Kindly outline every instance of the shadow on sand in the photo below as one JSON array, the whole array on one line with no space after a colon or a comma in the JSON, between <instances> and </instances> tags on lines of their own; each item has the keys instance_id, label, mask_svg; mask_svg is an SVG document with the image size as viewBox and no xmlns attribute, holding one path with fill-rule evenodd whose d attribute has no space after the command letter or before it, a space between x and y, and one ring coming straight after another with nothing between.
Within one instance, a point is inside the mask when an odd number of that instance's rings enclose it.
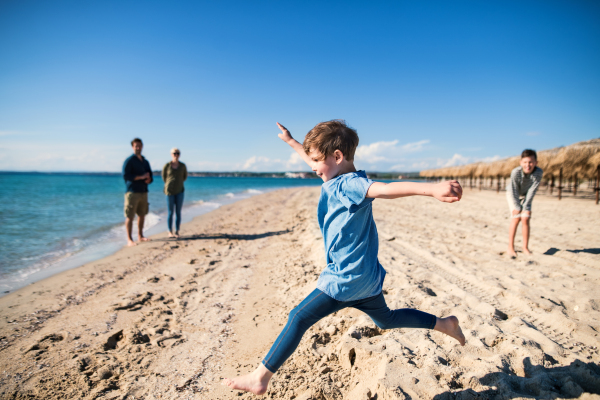
<instances>
[{"instance_id":1,"label":"shadow on sand","mask_svg":"<svg viewBox=\"0 0 600 400\"><path fill-rule=\"evenodd\" d=\"M594 363L585 363L579 360L575 360L569 366L546 367L539 365L533 365L529 357L523 360L524 377L517 375L507 367L502 371L490 373L480 378L473 377L469 382L469 386L476 388L481 385L497 387L494 389L487 389L479 391L470 388L465 390L445 392L435 396L433 400L465 399L510 399L519 398L548 399L563 398L567 399L578 398L584 393L600 394L600 366ZM549 356L546 363L551 364L558 363Z\"/></svg>"},{"instance_id":2,"label":"shadow on sand","mask_svg":"<svg viewBox=\"0 0 600 400\"><path fill-rule=\"evenodd\" d=\"M205 240L221 239L238 240L252 240L261 239L266 237L277 236L285 234L292 232L290 229L281 231L268 232L257 234L202 234L196 235L182 236L176 239L174 238L167 238L153 239L153 241L158 242L162 241L165 242L186 241Z\"/></svg>"},{"instance_id":3,"label":"shadow on sand","mask_svg":"<svg viewBox=\"0 0 600 400\"><path fill-rule=\"evenodd\" d=\"M585 253L597 255L600 254L600 248L588 248L590 249L569 250L564 250L573 253ZM546 255L553 255L557 253L561 249L555 248L554 247L547 250L547 251L542 254Z\"/></svg>"}]
</instances>

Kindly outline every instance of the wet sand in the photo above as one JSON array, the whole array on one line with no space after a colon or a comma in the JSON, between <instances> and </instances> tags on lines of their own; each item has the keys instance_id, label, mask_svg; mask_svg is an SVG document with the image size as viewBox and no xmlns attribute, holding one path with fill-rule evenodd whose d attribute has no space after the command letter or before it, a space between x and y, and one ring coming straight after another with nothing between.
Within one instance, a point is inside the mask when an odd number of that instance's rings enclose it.
<instances>
[{"instance_id":1,"label":"wet sand","mask_svg":"<svg viewBox=\"0 0 600 400\"><path fill-rule=\"evenodd\" d=\"M266 399L429 399L600 398L599 336L600 328L600 208L593 201L565 197L562 201L540 194L534 199L530 256L507 257L508 209L504 193L466 189L462 202L447 205L426 197L376 201L373 206L380 239L380 261L388 273L383 289L390 308L414 307L440 316L457 315L468 343L463 347L438 332L408 329L381 331L358 310L346 309L324 319L308 331L296 352L273 378ZM168 239L165 234L155 236L151 242L123 249L111 256L33 284L0 299L0 399L223 399L254 398L221 386L219 380L254 370L286 322L287 313L313 289L324 264L323 243L315 216L319 188L293 188L260 195L218 209L183 226L180 240ZM520 251L520 229L515 246Z\"/></svg>"}]
</instances>

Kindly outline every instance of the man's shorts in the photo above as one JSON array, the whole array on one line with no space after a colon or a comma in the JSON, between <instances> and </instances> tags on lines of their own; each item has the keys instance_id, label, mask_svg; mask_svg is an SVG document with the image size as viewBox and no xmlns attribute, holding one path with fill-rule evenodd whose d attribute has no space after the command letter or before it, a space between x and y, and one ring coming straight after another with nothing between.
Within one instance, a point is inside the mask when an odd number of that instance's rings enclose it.
<instances>
[{"instance_id":1,"label":"man's shorts","mask_svg":"<svg viewBox=\"0 0 600 400\"><path fill-rule=\"evenodd\" d=\"M126 192L125 195L124 210L124 214L126 218L133 218L136 214L139 216L145 216L149 212L148 193L146 192L142 193Z\"/></svg>"}]
</instances>

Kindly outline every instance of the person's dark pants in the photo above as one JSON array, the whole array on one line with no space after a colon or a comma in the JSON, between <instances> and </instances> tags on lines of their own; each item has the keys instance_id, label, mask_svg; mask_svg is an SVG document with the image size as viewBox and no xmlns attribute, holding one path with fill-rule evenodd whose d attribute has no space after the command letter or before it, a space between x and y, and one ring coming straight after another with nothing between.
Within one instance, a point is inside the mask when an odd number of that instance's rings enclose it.
<instances>
[{"instance_id":1,"label":"person's dark pants","mask_svg":"<svg viewBox=\"0 0 600 400\"><path fill-rule=\"evenodd\" d=\"M286 325L262 362L269 371L275 373L285 361L295 350L300 342L303 335L312 325L328 315L347 307L353 307L367 314L380 329L407 328L413 328L434 329L436 322L436 316L414 309L404 309L390 310L386 303L382 293L366 299L344 302L335 300L318 289L311 292L298 306L291 311Z\"/></svg>"},{"instance_id":2,"label":"person's dark pants","mask_svg":"<svg viewBox=\"0 0 600 400\"><path fill-rule=\"evenodd\" d=\"M175 224L176 228L175 230L177 233L180 229L181 219L181 211L183 203L184 197L184 191L176 195L167 195L168 215L168 220L167 220L169 232L174 232L172 231L173 219L173 213L175 210L176 218Z\"/></svg>"}]
</instances>

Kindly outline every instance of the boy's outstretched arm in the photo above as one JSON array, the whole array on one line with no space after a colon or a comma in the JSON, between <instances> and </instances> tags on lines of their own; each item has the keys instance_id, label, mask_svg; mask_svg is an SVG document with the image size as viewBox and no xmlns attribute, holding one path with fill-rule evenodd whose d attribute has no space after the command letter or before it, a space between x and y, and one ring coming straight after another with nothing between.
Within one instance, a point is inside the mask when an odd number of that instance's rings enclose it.
<instances>
[{"instance_id":1,"label":"boy's outstretched arm","mask_svg":"<svg viewBox=\"0 0 600 400\"><path fill-rule=\"evenodd\" d=\"M366 198L375 198L392 199L402 197L418 195L429 196L433 197L443 202L453 203L460 200L462 196L462 188L457 181L445 181L438 183L400 182L385 183L381 182L375 182L369 187Z\"/></svg>"},{"instance_id":2,"label":"boy's outstretched arm","mask_svg":"<svg viewBox=\"0 0 600 400\"><path fill-rule=\"evenodd\" d=\"M302 144L301 144L293 138L288 130L283 126L277 122L277 126L278 126L282 133L278 134L279 139L280 138L294 149L308 165L312 167L312 161L310 157L306 153L303 148Z\"/></svg>"}]
</instances>

